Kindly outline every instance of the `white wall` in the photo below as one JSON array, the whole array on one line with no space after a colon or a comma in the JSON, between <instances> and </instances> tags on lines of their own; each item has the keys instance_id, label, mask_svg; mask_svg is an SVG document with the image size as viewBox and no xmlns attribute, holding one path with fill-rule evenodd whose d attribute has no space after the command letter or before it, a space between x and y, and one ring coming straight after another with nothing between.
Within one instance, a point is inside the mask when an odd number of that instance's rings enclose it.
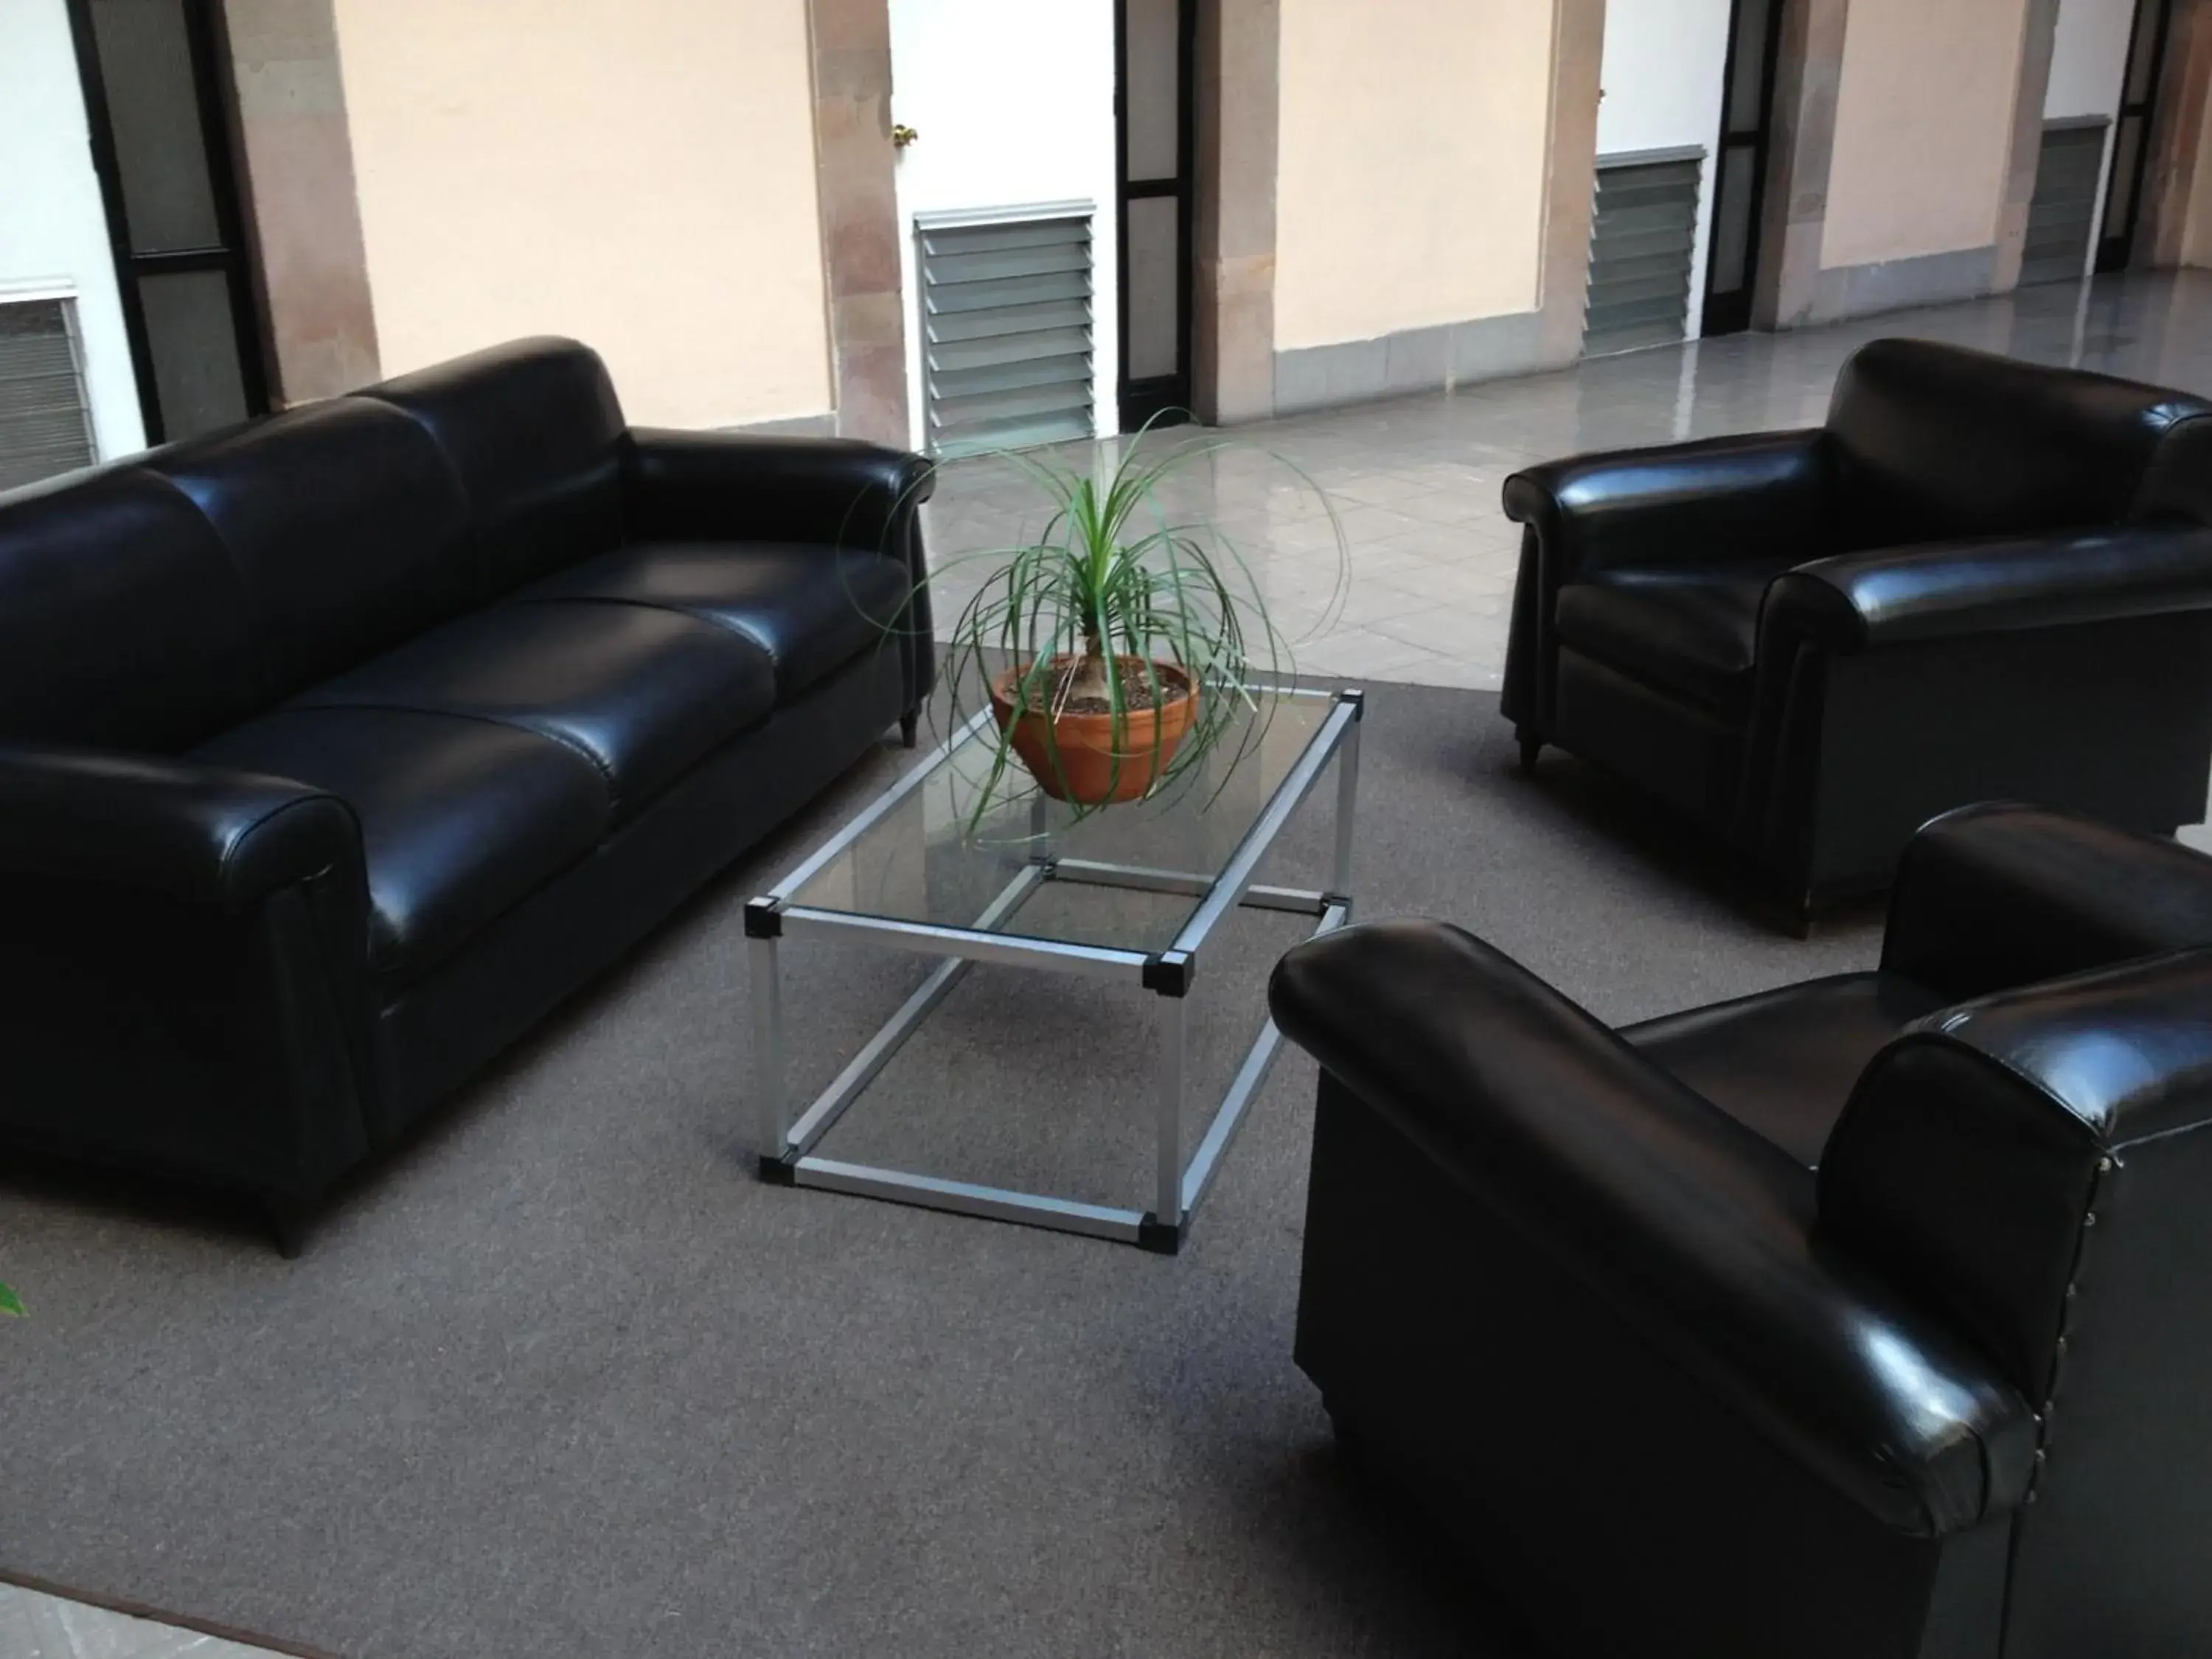
<instances>
[{"instance_id":1,"label":"white wall","mask_svg":"<svg viewBox=\"0 0 2212 1659\"><path fill-rule=\"evenodd\" d=\"M2092 115L2114 116L2118 109L2135 0L2060 0L2050 79L2044 112L2046 119Z\"/></svg>"},{"instance_id":2,"label":"white wall","mask_svg":"<svg viewBox=\"0 0 2212 1659\"><path fill-rule=\"evenodd\" d=\"M1705 150L1686 330L1691 339L1700 333L1716 164L1715 148L1721 122L1730 12L1729 0L1618 0L1606 9L1597 145L1600 161L1617 154L1696 145Z\"/></svg>"},{"instance_id":3,"label":"white wall","mask_svg":"<svg viewBox=\"0 0 2212 1659\"><path fill-rule=\"evenodd\" d=\"M143 448L143 428L98 182L91 163L88 133L64 0L0 0L0 298L74 297L98 450L103 460Z\"/></svg>"},{"instance_id":4,"label":"white wall","mask_svg":"<svg viewBox=\"0 0 2212 1659\"><path fill-rule=\"evenodd\" d=\"M1118 241L1114 0L890 0L894 119L921 135L897 160L902 292L907 314L909 401L915 447L922 447L925 411L913 220L916 214L1086 200L1093 203L1094 408L1100 435L1119 431Z\"/></svg>"}]
</instances>

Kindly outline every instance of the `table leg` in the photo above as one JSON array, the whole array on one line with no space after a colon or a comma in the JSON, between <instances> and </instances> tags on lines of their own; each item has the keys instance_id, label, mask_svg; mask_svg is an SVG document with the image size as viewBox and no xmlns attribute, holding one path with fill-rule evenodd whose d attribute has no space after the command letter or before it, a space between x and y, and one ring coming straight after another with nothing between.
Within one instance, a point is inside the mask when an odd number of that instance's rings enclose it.
<instances>
[{"instance_id":1,"label":"table leg","mask_svg":"<svg viewBox=\"0 0 2212 1659\"><path fill-rule=\"evenodd\" d=\"M1346 732L1338 755L1338 797L1336 805L1334 893L1340 897L1348 896L1352 890L1352 867L1358 776L1362 722L1355 718Z\"/></svg>"},{"instance_id":2,"label":"table leg","mask_svg":"<svg viewBox=\"0 0 2212 1659\"><path fill-rule=\"evenodd\" d=\"M1159 1012L1162 1051L1157 1106L1157 1188L1153 1218L1163 1228L1177 1229L1182 1219L1182 1200L1183 1166L1182 1150L1186 1045L1185 997L1164 994L1155 997Z\"/></svg>"},{"instance_id":3,"label":"table leg","mask_svg":"<svg viewBox=\"0 0 2212 1659\"><path fill-rule=\"evenodd\" d=\"M764 1164L782 1158L786 1149L787 1128L787 1071L784 1051L778 939L757 937L749 940L754 1023L754 1070L760 1158Z\"/></svg>"}]
</instances>

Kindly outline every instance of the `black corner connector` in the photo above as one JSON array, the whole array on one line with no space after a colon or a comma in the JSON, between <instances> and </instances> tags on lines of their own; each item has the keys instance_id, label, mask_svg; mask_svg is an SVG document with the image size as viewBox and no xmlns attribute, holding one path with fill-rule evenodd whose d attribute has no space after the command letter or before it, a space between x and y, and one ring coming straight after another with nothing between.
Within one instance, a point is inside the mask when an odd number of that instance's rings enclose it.
<instances>
[{"instance_id":1,"label":"black corner connector","mask_svg":"<svg viewBox=\"0 0 2212 1659\"><path fill-rule=\"evenodd\" d=\"M1346 688L1339 692L1339 700L1351 705L1354 712L1355 721L1363 720L1367 694L1363 688Z\"/></svg>"},{"instance_id":2,"label":"black corner connector","mask_svg":"<svg viewBox=\"0 0 2212 1659\"><path fill-rule=\"evenodd\" d=\"M775 899L757 897L747 902L744 909L744 933L749 939L777 939L782 935L781 902Z\"/></svg>"},{"instance_id":3,"label":"black corner connector","mask_svg":"<svg viewBox=\"0 0 2212 1659\"><path fill-rule=\"evenodd\" d=\"M765 1184L795 1188L795 1162L793 1158L774 1157L764 1154L758 1158L758 1176Z\"/></svg>"},{"instance_id":4,"label":"black corner connector","mask_svg":"<svg viewBox=\"0 0 2212 1659\"><path fill-rule=\"evenodd\" d=\"M1147 1212L1139 1222L1137 1240L1138 1248L1150 1253L1171 1256L1179 1255L1183 1230L1181 1226L1166 1224L1158 1221L1155 1212Z\"/></svg>"},{"instance_id":5,"label":"black corner connector","mask_svg":"<svg viewBox=\"0 0 2212 1659\"><path fill-rule=\"evenodd\" d=\"M1179 998L1187 996L1195 972L1195 959L1188 952L1172 951L1152 956L1144 965L1141 981L1145 988L1160 994Z\"/></svg>"}]
</instances>

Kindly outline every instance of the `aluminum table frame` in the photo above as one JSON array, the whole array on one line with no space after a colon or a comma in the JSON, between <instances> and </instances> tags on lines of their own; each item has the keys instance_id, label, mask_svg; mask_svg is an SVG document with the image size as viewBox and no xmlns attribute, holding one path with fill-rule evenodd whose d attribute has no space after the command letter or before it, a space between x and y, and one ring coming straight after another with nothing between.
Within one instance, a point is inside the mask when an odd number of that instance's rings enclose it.
<instances>
[{"instance_id":1,"label":"aluminum table frame","mask_svg":"<svg viewBox=\"0 0 2212 1659\"><path fill-rule=\"evenodd\" d=\"M1265 1020L1188 1162L1182 1153L1187 1007L1200 949L1229 910L1242 907L1312 915L1316 938L1347 922L1364 692L1291 690L1273 696L1330 698L1335 704L1216 877L1037 854L967 927L850 914L792 903L792 896L948 762L991 715L981 711L744 912L750 963L760 1176L772 1183L816 1188L1137 1244L1158 1253L1175 1254L1281 1042L1273 1019ZM1160 1048L1155 1111L1157 1182L1152 1209L1143 1212L817 1157L813 1149L976 961L1030 967L1139 986L1156 994ZM945 958L795 1121L790 1119L779 957L785 937L850 938ZM1201 899L1166 950L1152 953L1010 935L998 932L1047 881L1188 895ZM1255 884L1256 869L1333 760L1338 774L1333 888L1322 891ZM1047 803L1038 795L1031 811L1041 844Z\"/></svg>"}]
</instances>

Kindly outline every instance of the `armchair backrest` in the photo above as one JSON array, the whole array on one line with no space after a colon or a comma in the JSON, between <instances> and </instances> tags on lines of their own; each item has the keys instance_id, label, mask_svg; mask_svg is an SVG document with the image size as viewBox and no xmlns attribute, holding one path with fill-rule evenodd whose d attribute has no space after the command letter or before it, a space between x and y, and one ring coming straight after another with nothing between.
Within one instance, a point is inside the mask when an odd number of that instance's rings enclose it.
<instances>
[{"instance_id":1,"label":"armchair backrest","mask_svg":"<svg viewBox=\"0 0 2212 1659\"><path fill-rule=\"evenodd\" d=\"M2105 1632L2178 1632L2159 1605L2199 1574L2212 1527L2212 1443L2204 1402L2212 1382L2212 949L2147 958L1963 1004L1894 1041L1870 1063L1830 1139L1817 1179L1820 1236L1888 1276L1978 1343L2039 1410L2043 1439L2033 1497L2016 1542L2014 1586L2039 1605L2014 1610L2034 1629L2071 1620L2077 1626L2035 1652L2196 1650L2096 1639L2094 1619L2109 1616Z\"/></svg>"},{"instance_id":2,"label":"armchair backrest","mask_svg":"<svg viewBox=\"0 0 2212 1659\"><path fill-rule=\"evenodd\" d=\"M2118 523L2132 516L2160 445L2188 422L2212 422L2212 404L2181 392L2084 371L2050 368L1930 341L1893 338L1874 341L1854 353L1838 378L1826 423L1835 447L1841 527L1849 550Z\"/></svg>"}]
</instances>

